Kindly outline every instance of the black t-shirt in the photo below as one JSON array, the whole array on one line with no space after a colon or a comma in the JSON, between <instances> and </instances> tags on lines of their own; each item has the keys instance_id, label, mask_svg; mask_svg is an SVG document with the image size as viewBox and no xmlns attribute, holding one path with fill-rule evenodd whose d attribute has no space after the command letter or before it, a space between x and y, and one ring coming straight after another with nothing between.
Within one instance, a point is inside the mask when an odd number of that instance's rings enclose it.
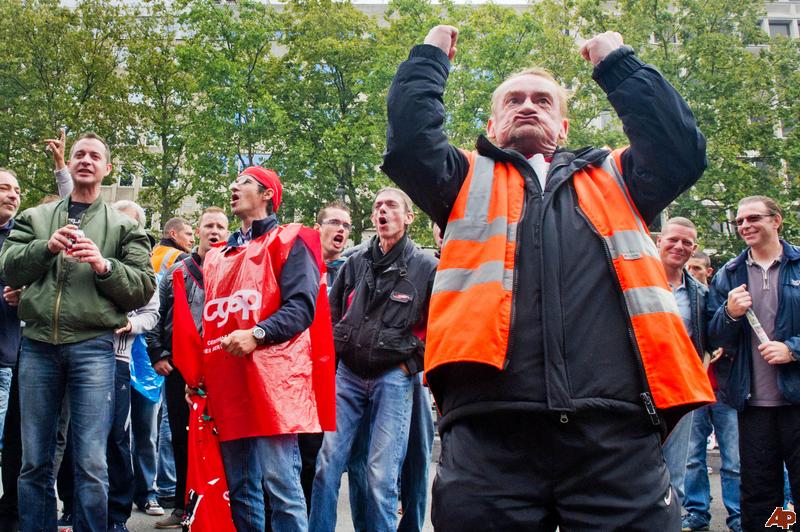
<instances>
[{"instance_id":1,"label":"black t-shirt","mask_svg":"<svg viewBox=\"0 0 800 532\"><path fill-rule=\"evenodd\" d=\"M80 226L80 222L81 216L86 209L92 204L90 203L75 202L70 199L68 210L68 223L78 226Z\"/></svg>"}]
</instances>

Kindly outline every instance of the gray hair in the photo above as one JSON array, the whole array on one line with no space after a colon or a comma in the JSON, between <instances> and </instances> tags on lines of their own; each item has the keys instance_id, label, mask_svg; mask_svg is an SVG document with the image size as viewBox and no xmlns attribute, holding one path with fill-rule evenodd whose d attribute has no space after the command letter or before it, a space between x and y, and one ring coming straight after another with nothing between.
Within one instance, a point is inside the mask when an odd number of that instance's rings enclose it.
<instances>
[{"instance_id":1,"label":"gray hair","mask_svg":"<svg viewBox=\"0 0 800 532\"><path fill-rule=\"evenodd\" d=\"M119 210L133 210L136 214L136 220L138 223L140 228L145 228L146 224L146 216L144 211L142 207L136 203L132 201L128 200L120 200L111 205L115 208Z\"/></svg>"}]
</instances>

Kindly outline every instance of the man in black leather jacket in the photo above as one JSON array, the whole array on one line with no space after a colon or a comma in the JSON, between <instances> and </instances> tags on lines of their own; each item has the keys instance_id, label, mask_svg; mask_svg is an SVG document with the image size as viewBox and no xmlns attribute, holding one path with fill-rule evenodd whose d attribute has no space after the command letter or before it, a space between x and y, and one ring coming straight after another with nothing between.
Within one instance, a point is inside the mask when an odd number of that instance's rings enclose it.
<instances>
[{"instance_id":1,"label":"man in black leather jacket","mask_svg":"<svg viewBox=\"0 0 800 532\"><path fill-rule=\"evenodd\" d=\"M368 418L370 437L367 474L368 493L366 521L371 530L394 530L397 524L398 477L407 445L411 414L414 380L422 369L424 333L428 307L437 261L417 248L407 235L407 229L414 219L411 200L399 189L384 188L375 197L371 219L378 233L368 244L348 258L338 276L330 294L330 301L338 365L336 381L337 393L337 431L325 433L314 480L309 528L313 531L332 531L336 523L336 509L340 479L349 460L353 443L364 418Z\"/></svg>"}]
</instances>

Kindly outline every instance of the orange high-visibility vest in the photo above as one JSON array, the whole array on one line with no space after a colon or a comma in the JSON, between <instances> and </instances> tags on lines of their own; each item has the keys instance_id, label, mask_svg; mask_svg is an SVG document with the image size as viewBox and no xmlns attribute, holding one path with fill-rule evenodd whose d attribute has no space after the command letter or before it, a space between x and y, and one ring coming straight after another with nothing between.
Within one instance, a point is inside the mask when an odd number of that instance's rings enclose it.
<instances>
[{"instance_id":1,"label":"orange high-visibility vest","mask_svg":"<svg viewBox=\"0 0 800 532\"><path fill-rule=\"evenodd\" d=\"M452 209L445 232L439 265L431 297L424 369L429 372L444 364L459 362L476 362L490 365L502 370L506 361L511 323L512 294L515 281L516 234L524 203L524 180L511 163L497 162L474 152L466 153L470 169ZM631 198L620 172L622 149L605 157L601 166L588 166L574 173L573 182L580 208L603 239L621 288L635 342L656 407L664 409L682 405L697 405L714 401L714 395L691 340L684 326L657 251L647 228Z\"/></svg>"},{"instance_id":2,"label":"orange high-visibility vest","mask_svg":"<svg viewBox=\"0 0 800 532\"><path fill-rule=\"evenodd\" d=\"M156 275L166 272L175 262L179 256L183 253L182 251L172 247L159 244L154 247L151 258L151 262Z\"/></svg>"}]
</instances>

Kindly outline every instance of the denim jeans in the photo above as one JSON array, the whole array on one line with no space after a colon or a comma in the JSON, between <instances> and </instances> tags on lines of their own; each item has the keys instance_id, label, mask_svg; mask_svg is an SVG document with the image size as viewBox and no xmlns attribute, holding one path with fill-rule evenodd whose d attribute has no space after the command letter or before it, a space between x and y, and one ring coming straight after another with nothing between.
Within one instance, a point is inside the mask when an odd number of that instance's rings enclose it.
<instances>
[{"instance_id":1,"label":"denim jeans","mask_svg":"<svg viewBox=\"0 0 800 532\"><path fill-rule=\"evenodd\" d=\"M19 364L19 370L23 463L18 482L20 530L56 530L56 502L54 488L53 462L58 420L65 391L69 390L74 467L75 491L73 522L76 530L107 531L108 477L106 456L107 440L111 427L114 398L115 361L111 333L96 338L70 344L54 345L23 338Z\"/></svg>"},{"instance_id":2,"label":"denim jeans","mask_svg":"<svg viewBox=\"0 0 800 532\"><path fill-rule=\"evenodd\" d=\"M268 493L271 510L271 529L277 531L305 531L309 527L304 495L300 481L301 460L296 434L236 439L221 443L221 452L229 491L232 516L237 532L262 532L266 529L264 492Z\"/></svg>"},{"instance_id":3,"label":"denim jeans","mask_svg":"<svg viewBox=\"0 0 800 532\"><path fill-rule=\"evenodd\" d=\"M9 398L11 385L11 381L13 374L13 368L9 367L0 367L0 450L2 450L2 436L4 428L4 424L9 402Z\"/></svg>"},{"instance_id":4,"label":"denim jeans","mask_svg":"<svg viewBox=\"0 0 800 532\"><path fill-rule=\"evenodd\" d=\"M422 383L422 373L414 375L413 401L407 449L400 476L400 500L403 513L397 528L399 532L421 531L424 525L428 491L429 468L434 437L434 428L431 410L431 400L429 390ZM366 511L368 487L367 482L366 467L369 444L369 419L365 417L357 435L351 454L348 470L349 493L352 519L355 532L367 532Z\"/></svg>"},{"instance_id":5,"label":"denim jeans","mask_svg":"<svg viewBox=\"0 0 800 532\"><path fill-rule=\"evenodd\" d=\"M156 496L155 482L156 476L158 455L157 451L158 435L158 416L159 402L154 403L140 393L135 389L131 389L131 418L133 470L134 474L133 485L133 500L141 510L147 501Z\"/></svg>"},{"instance_id":6,"label":"denim jeans","mask_svg":"<svg viewBox=\"0 0 800 532\"><path fill-rule=\"evenodd\" d=\"M116 523L124 523L130 518L133 500L134 477L131 453L131 434L129 421L131 392L130 381L130 364L126 361L116 360L116 368L114 406L111 431L108 437L107 457L109 486L108 493L108 521L110 526ZM72 438L76 435L72 432Z\"/></svg>"},{"instance_id":7,"label":"denim jeans","mask_svg":"<svg viewBox=\"0 0 800 532\"><path fill-rule=\"evenodd\" d=\"M686 467L684 509L708 523L711 519L710 506L710 487L706 461L707 451L707 438L714 430L719 447L721 458L721 469L720 474L723 502L728 514L727 523L728 527L735 527L740 522L740 472L738 423L736 410L718 401L716 403L702 407L694 411L694 418L690 440L689 455Z\"/></svg>"},{"instance_id":8,"label":"denim jeans","mask_svg":"<svg viewBox=\"0 0 800 532\"><path fill-rule=\"evenodd\" d=\"M692 412L683 416L663 444L663 454L670 476L670 482L678 497L678 504L682 504L684 497L684 484L693 416Z\"/></svg>"},{"instance_id":9,"label":"denim jeans","mask_svg":"<svg viewBox=\"0 0 800 532\"><path fill-rule=\"evenodd\" d=\"M170 498L175 496L176 486L176 474L168 415L168 408L164 388L162 387L161 399L160 403L161 407L161 416L159 428L158 447L158 469L156 478L157 496L164 498Z\"/></svg>"},{"instance_id":10,"label":"denim jeans","mask_svg":"<svg viewBox=\"0 0 800 532\"><path fill-rule=\"evenodd\" d=\"M363 378L354 374L344 363L339 363L336 376L336 413L337 431L326 432L317 462L317 468L312 493L312 504L309 527L313 532L333 531L336 524L336 511L341 477L348 463L355 438L364 417L368 417L370 433L367 463L367 482L369 489L366 504L367 522L371 530L395 530L397 524L398 478L407 447L413 395L413 377L408 375L400 367L394 368L375 378Z\"/></svg>"},{"instance_id":11,"label":"denim jeans","mask_svg":"<svg viewBox=\"0 0 800 532\"><path fill-rule=\"evenodd\" d=\"M350 508L354 532L367 532L367 522L366 509L368 497L367 462L369 450L370 422L369 416L364 416L355 436L347 466Z\"/></svg>"},{"instance_id":12,"label":"denim jeans","mask_svg":"<svg viewBox=\"0 0 800 532\"><path fill-rule=\"evenodd\" d=\"M431 406L431 399L429 391L422 383L422 374L415 375L413 405L407 451L401 472L400 491L400 497L403 513L398 526L398 532L421 532L424 525L427 502L429 471L434 435L434 427Z\"/></svg>"}]
</instances>

